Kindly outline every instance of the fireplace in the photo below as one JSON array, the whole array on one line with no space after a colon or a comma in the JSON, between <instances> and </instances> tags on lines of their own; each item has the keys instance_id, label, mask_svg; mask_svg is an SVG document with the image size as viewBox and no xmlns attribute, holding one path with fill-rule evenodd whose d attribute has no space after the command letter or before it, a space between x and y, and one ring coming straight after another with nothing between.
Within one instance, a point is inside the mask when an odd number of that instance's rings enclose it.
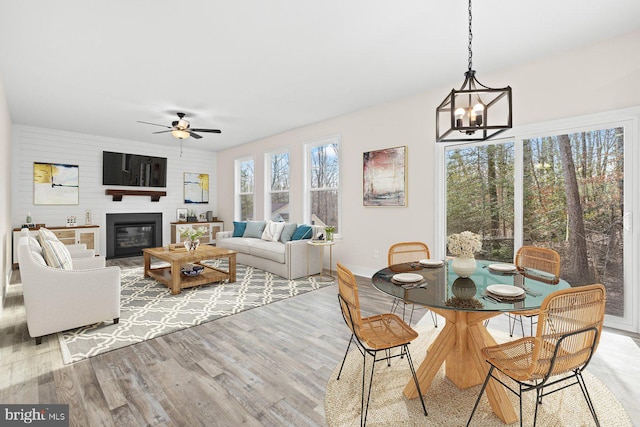
<instances>
[{"instance_id":1,"label":"fireplace","mask_svg":"<svg viewBox=\"0 0 640 427\"><path fill-rule=\"evenodd\" d=\"M118 258L142 255L142 249L150 247L157 247L162 246L162 213L121 213L119 214L106 214L106 239L107 259Z\"/></svg>"}]
</instances>

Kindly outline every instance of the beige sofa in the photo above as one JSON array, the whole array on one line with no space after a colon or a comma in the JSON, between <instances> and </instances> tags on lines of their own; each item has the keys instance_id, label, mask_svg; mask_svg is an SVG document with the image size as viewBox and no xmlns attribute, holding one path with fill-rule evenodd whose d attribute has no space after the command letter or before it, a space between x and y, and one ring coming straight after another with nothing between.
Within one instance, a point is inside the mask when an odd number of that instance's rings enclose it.
<instances>
[{"instance_id":1,"label":"beige sofa","mask_svg":"<svg viewBox=\"0 0 640 427\"><path fill-rule=\"evenodd\" d=\"M105 267L105 257L92 257L72 258L72 270L50 267L45 261L42 247L34 237L21 236L18 245L18 256L29 335L36 339L36 344L41 344L42 336L107 320L118 323L120 315L120 267Z\"/></svg>"},{"instance_id":2,"label":"beige sofa","mask_svg":"<svg viewBox=\"0 0 640 427\"><path fill-rule=\"evenodd\" d=\"M236 251L238 263L258 268L291 280L310 275L318 274L322 271L321 247L309 245L309 240L299 240L283 242L266 241L259 238L249 237L232 237L234 231L223 231L216 234L216 246Z\"/></svg>"}]
</instances>

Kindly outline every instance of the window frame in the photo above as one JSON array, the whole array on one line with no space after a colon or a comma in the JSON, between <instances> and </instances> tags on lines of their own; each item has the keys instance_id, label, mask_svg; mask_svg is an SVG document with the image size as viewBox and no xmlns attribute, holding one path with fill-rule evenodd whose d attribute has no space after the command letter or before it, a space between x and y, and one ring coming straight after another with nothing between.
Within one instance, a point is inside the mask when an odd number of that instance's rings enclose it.
<instances>
[{"instance_id":1,"label":"window frame","mask_svg":"<svg viewBox=\"0 0 640 427\"><path fill-rule=\"evenodd\" d=\"M243 221L247 218L241 218L241 196L252 195L253 205L252 219L255 219L256 213L256 207L255 188L256 184L255 167L255 160L253 156L249 156L247 157L239 158L234 161L234 221ZM241 193L241 170L242 164L249 161L253 162L253 192Z\"/></svg>"},{"instance_id":2,"label":"window frame","mask_svg":"<svg viewBox=\"0 0 640 427\"><path fill-rule=\"evenodd\" d=\"M291 152L287 149L281 149L273 151L264 154L265 169L264 183L265 181L264 190L264 217L267 221L271 219L272 209L272 194L282 194L287 193L289 202L289 215L291 215ZM272 162L273 156L285 154L288 156L288 169L287 173L288 177L288 188L285 190L273 190L271 186L273 169L272 171ZM291 222L291 216L288 221Z\"/></svg>"},{"instance_id":3,"label":"window frame","mask_svg":"<svg viewBox=\"0 0 640 427\"><path fill-rule=\"evenodd\" d=\"M311 224L311 193L314 191L337 191L337 212L338 224L326 224L328 225L336 225L337 231L334 235L334 239L341 239L342 209L341 185L342 179L342 158L341 135L336 134L308 141L304 144L304 182L303 213L304 223ZM337 187L324 187L321 189L312 189L312 169L311 153L313 148L327 145L336 144L338 148L338 153L337 157L338 163L338 183Z\"/></svg>"},{"instance_id":4,"label":"window frame","mask_svg":"<svg viewBox=\"0 0 640 427\"><path fill-rule=\"evenodd\" d=\"M465 147L498 143L502 141L513 141L515 150L514 155L514 247L522 246L523 236L521 224L523 220L523 140L552 135L568 134L602 128L624 127L625 131L624 152L624 164L625 176L624 183L625 211L623 219L624 223L624 269L623 274L625 301L623 317L605 315L606 326L633 332L640 332L640 283L637 279L640 272L640 263L633 262L640 249L640 226L633 229L632 218L640 215L640 198L634 195L640 185L640 172L636 166L640 161L640 149L636 148L640 142L640 107L632 107L626 109L590 114L538 123L515 128L504 137L470 144L453 143L436 143L436 165L439 193L436 203L438 207L436 217L438 228L435 234L439 243L435 249L436 257L443 258L446 254L446 194L447 189L445 152L447 148Z\"/></svg>"}]
</instances>

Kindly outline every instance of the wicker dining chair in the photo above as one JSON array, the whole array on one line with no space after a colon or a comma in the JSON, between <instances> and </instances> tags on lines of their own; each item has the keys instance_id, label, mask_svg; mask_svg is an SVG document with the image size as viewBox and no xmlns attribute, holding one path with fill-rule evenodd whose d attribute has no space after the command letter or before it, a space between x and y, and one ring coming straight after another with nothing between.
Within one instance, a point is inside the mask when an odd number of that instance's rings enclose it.
<instances>
[{"instance_id":1,"label":"wicker dining chair","mask_svg":"<svg viewBox=\"0 0 640 427\"><path fill-rule=\"evenodd\" d=\"M524 280L530 278L550 284L557 284L559 281L561 261L560 255L556 251L547 248L531 246L523 246L516 252L515 263L516 267ZM525 336L523 319L529 319L530 323L530 335L534 335L534 327L537 318L538 310L534 310L520 311L511 313L507 313L509 320L509 330L510 336L512 336L517 322L519 322L522 330L522 336Z\"/></svg>"},{"instance_id":2,"label":"wicker dining chair","mask_svg":"<svg viewBox=\"0 0 640 427\"><path fill-rule=\"evenodd\" d=\"M406 358L418 391L425 416L427 412L408 346L411 341L418 337L418 333L395 314L381 314L363 318L361 314L357 282L351 271L341 264L337 263L339 293L338 297L343 317L352 334L337 377L339 381L350 346L353 341L363 357L363 363L361 405L361 426L366 425L366 421L370 398L374 372L376 363L385 359L390 366L390 360L397 357ZM367 355L373 356L373 364L371 371L365 406L365 376ZM392 350L397 348L401 349L399 353L394 354ZM384 357L378 358L378 352L383 352Z\"/></svg>"},{"instance_id":3,"label":"wicker dining chair","mask_svg":"<svg viewBox=\"0 0 640 427\"><path fill-rule=\"evenodd\" d=\"M388 266L404 263L418 263L421 259L430 259L430 252L428 247L425 243L419 242L400 242L392 245L388 251ZM402 307L402 320L406 321L405 313L408 309L407 306L411 304L411 312L409 316L408 324L411 324L415 306L414 304L408 303L400 298L394 298L391 309L391 313L395 313L396 309L400 306ZM430 312L435 327L437 327L437 317L434 312Z\"/></svg>"},{"instance_id":4,"label":"wicker dining chair","mask_svg":"<svg viewBox=\"0 0 640 427\"><path fill-rule=\"evenodd\" d=\"M536 390L536 403L534 415L534 427L537 420L538 407L543 397L575 384L579 385L595 422L599 426L597 415L582 375L599 343L605 311L606 293L604 286L600 284L557 290L545 298L540 309L536 335L494 346L483 348L482 352L490 368L467 424L471 422L481 397L490 379L493 378L519 397L520 423L522 427L522 393ZM495 368L518 384L516 390L513 383L508 384L494 374ZM565 381L573 382L556 387L546 393L544 389Z\"/></svg>"}]
</instances>

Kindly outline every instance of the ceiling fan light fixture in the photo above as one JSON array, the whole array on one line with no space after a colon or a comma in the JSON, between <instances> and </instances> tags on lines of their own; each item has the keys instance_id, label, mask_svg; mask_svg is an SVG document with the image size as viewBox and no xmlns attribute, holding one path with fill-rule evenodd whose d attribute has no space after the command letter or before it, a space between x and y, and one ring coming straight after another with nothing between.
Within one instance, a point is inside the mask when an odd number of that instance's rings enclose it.
<instances>
[{"instance_id":1,"label":"ceiling fan light fixture","mask_svg":"<svg viewBox=\"0 0 640 427\"><path fill-rule=\"evenodd\" d=\"M185 139L189 137L190 135L190 133L184 130L179 129L175 129L171 131L171 133L175 138L180 139Z\"/></svg>"},{"instance_id":2,"label":"ceiling fan light fixture","mask_svg":"<svg viewBox=\"0 0 640 427\"><path fill-rule=\"evenodd\" d=\"M188 128L190 125L188 121L183 119L180 119L177 123L176 128L180 130L184 130Z\"/></svg>"},{"instance_id":3,"label":"ceiling fan light fixture","mask_svg":"<svg viewBox=\"0 0 640 427\"><path fill-rule=\"evenodd\" d=\"M512 128L512 92L510 86L498 89L490 88L480 83L475 76L476 71L472 69L472 19L471 0L469 0L468 10L469 18L468 69L465 73L465 81L459 90L454 89L436 109L436 142L462 142L487 140L500 133Z\"/></svg>"}]
</instances>

